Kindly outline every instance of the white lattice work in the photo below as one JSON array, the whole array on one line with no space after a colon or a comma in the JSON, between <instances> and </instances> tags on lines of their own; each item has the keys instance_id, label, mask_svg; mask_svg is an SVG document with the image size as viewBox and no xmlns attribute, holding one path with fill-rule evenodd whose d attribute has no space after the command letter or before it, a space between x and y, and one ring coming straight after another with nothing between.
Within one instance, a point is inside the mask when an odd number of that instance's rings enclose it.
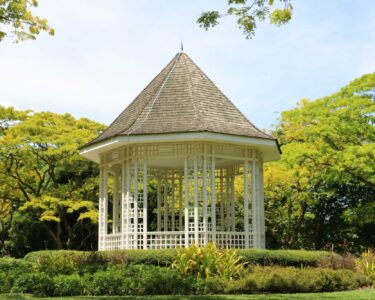
<instances>
[{"instance_id":1,"label":"white lattice work","mask_svg":"<svg viewBox=\"0 0 375 300\"><path fill-rule=\"evenodd\" d=\"M213 240L219 247L234 248L264 248L264 214L262 172L262 157L256 149L238 145L190 142L174 144L167 143L155 144L136 144L112 150L101 155L99 215L99 250L132 249L156 249L184 247L194 244L202 246Z\"/></svg>"}]
</instances>

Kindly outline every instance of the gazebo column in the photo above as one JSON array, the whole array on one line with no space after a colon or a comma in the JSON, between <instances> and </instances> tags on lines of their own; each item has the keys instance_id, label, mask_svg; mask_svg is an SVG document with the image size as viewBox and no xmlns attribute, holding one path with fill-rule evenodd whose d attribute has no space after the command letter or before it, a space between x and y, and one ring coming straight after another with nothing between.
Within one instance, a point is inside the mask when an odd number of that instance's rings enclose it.
<instances>
[{"instance_id":1,"label":"gazebo column","mask_svg":"<svg viewBox=\"0 0 375 300\"><path fill-rule=\"evenodd\" d=\"M249 162L247 158L247 155L248 151L246 151L246 158L244 162L244 223L245 243L245 248L249 248L250 247L249 238L250 231L249 224Z\"/></svg>"},{"instance_id":2,"label":"gazebo column","mask_svg":"<svg viewBox=\"0 0 375 300\"><path fill-rule=\"evenodd\" d=\"M147 186L147 177L148 179L147 172L147 163L145 160L143 163L143 248L146 249L147 249L147 242L148 222L148 216L147 212L148 208Z\"/></svg>"},{"instance_id":3,"label":"gazebo column","mask_svg":"<svg viewBox=\"0 0 375 300\"><path fill-rule=\"evenodd\" d=\"M265 249L265 222L264 201L264 188L263 167L263 161L260 155L258 156L259 176L259 221L260 229L259 227L260 233L260 248Z\"/></svg>"},{"instance_id":4,"label":"gazebo column","mask_svg":"<svg viewBox=\"0 0 375 300\"><path fill-rule=\"evenodd\" d=\"M99 225L98 223L99 231L98 233L99 237L99 244L98 246L99 250L105 250L105 238L108 233L108 169L106 166L100 168L100 188L99 211Z\"/></svg>"},{"instance_id":5,"label":"gazebo column","mask_svg":"<svg viewBox=\"0 0 375 300\"><path fill-rule=\"evenodd\" d=\"M219 178L220 182L220 231L225 231L225 223L224 204L224 184L223 169L220 169L220 174Z\"/></svg>"},{"instance_id":6,"label":"gazebo column","mask_svg":"<svg viewBox=\"0 0 375 300\"><path fill-rule=\"evenodd\" d=\"M171 178L171 214L171 231L175 232L175 173L176 172L172 171Z\"/></svg>"},{"instance_id":7,"label":"gazebo column","mask_svg":"<svg viewBox=\"0 0 375 300\"><path fill-rule=\"evenodd\" d=\"M157 231L160 232L161 230L161 196L162 198L161 191L161 176L160 171L158 171L157 186Z\"/></svg>"},{"instance_id":8,"label":"gazebo column","mask_svg":"<svg viewBox=\"0 0 375 300\"><path fill-rule=\"evenodd\" d=\"M184 188L185 193L184 200L184 221L185 241L185 247L189 247L189 183L188 164L188 157L186 157L184 163Z\"/></svg>"},{"instance_id":9,"label":"gazebo column","mask_svg":"<svg viewBox=\"0 0 375 300\"><path fill-rule=\"evenodd\" d=\"M207 147L205 144L204 151L205 153L203 159L203 208L203 225L204 239L203 243L205 246L208 242L208 221L207 196L207 180L208 174L207 161L208 159L206 154L207 152Z\"/></svg>"},{"instance_id":10,"label":"gazebo column","mask_svg":"<svg viewBox=\"0 0 375 300\"><path fill-rule=\"evenodd\" d=\"M233 167L231 167L230 178L230 189L231 207L231 231L234 232L236 231L236 223L235 206L235 190L234 192L235 186L235 168Z\"/></svg>"},{"instance_id":11,"label":"gazebo column","mask_svg":"<svg viewBox=\"0 0 375 300\"><path fill-rule=\"evenodd\" d=\"M127 196L127 172L126 163L124 160L121 165L121 249L125 249L129 246L126 243L126 238L128 234L128 220L127 213L128 209Z\"/></svg>"},{"instance_id":12,"label":"gazebo column","mask_svg":"<svg viewBox=\"0 0 375 300\"><path fill-rule=\"evenodd\" d=\"M133 186L134 188L133 192L134 192L133 196L134 208L134 228L133 235L134 249L138 249L138 231L139 233L138 224L138 161L136 157L134 160L134 167L133 178L134 182Z\"/></svg>"},{"instance_id":13,"label":"gazebo column","mask_svg":"<svg viewBox=\"0 0 375 300\"><path fill-rule=\"evenodd\" d=\"M215 158L216 157L212 156L211 165L211 222L212 240L215 244L216 242L216 181L215 162Z\"/></svg>"},{"instance_id":14,"label":"gazebo column","mask_svg":"<svg viewBox=\"0 0 375 300\"><path fill-rule=\"evenodd\" d=\"M117 233L121 232L121 201L119 188L120 184L120 175L118 170L115 170L113 174L113 217L112 215L113 224L112 233Z\"/></svg>"},{"instance_id":15,"label":"gazebo column","mask_svg":"<svg viewBox=\"0 0 375 300\"><path fill-rule=\"evenodd\" d=\"M167 170L165 170L164 173L164 186L163 205L163 230L164 232L168 231L168 222L169 218L168 209L168 191L169 187L168 176L169 175Z\"/></svg>"},{"instance_id":16,"label":"gazebo column","mask_svg":"<svg viewBox=\"0 0 375 300\"><path fill-rule=\"evenodd\" d=\"M252 215L253 237L253 248L264 248L264 235L265 237L264 228L264 216L263 181L263 177L261 169L261 159L259 154L255 150L253 151L252 174L253 187L252 190Z\"/></svg>"},{"instance_id":17,"label":"gazebo column","mask_svg":"<svg viewBox=\"0 0 375 300\"><path fill-rule=\"evenodd\" d=\"M183 229L183 214L184 210L183 201L183 172L180 171L179 174L179 181L178 179L179 187L179 231L182 231Z\"/></svg>"},{"instance_id":18,"label":"gazebo column","mask_svg":"<svg viewBox=\"0 0 375 300\"><path fill-rule=\"evenodd\" d=\"M195 156L194 159L194 240L196 245L199 246L199 220L198 193L198 165L197 156Z\"/></svg>"}]
</instances>

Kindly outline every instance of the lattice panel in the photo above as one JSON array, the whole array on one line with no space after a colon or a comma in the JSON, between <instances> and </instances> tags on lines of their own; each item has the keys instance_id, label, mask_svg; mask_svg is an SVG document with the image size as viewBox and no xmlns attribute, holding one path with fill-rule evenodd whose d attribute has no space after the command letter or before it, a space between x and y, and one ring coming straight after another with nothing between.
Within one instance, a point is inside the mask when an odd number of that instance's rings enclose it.
<instances>
[{"instance_id":1,"label":"lattice panel","mask_svg":"<svg viewBox=\"0 0 375 300\"><path fill-rule=\"evenodd\" d=\"M101 155L102 170L118 172L117 193L114 197L114 231L108 235L108 222L104 216L108 213L108 173L103 172L100 179L101 188L99 206L99 248L112 250L119 249L153 249L172 248L194 244L201 246L214 239L219 247L235 248L258 247L264 243L264 225L258 216L262 211L261 195L263 191L260 185L262 174L260 170L261 158L257 152L252 149L243 146L223 144L192 142L191 143L130 145ZM155 212L157 231L148 233L147 220L147 186L151 179L157 182L157 206ZM242 209L236 212L235 186L241 186L236 183L238 178L244 181L243 189L247 196L247 206L243 206L247 214L247 226L235 228L238 217L245 218L242 214ZM158 168L157 157L161 157L159 166L171 156L170 168ZM153 168L146 168L149 157L154 157L150 164ZM185 221L185 200L187 200L187 218ZM247 173L243 170L247 160ZM180 164L176 163L179 159L183 160Z\"/></svg>"}]
</instances>

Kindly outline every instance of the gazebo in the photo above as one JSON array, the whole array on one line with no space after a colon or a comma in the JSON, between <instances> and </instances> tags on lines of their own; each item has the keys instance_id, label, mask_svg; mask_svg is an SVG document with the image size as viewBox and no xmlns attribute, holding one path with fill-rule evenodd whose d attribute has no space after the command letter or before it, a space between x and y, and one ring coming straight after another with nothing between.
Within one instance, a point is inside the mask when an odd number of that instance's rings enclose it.
<instances>
[{"instance_id":1,"label":"gazebo","mask_svg":"<svg viewBox=\"0 0 375 300\"><path fill-rule=\"evenodd\" d=\"M202 246L211 241L220 247L233 248L265 248L264 202L263 195L263 162L279 159L280 151L276 139L258 129L246 118L185 53L178 53L167 65L126 108L104 132L81 149L81 155L99 164L100 168L99 231L99 250L134 249L154 249L184 247L194 244Z\"/></svg>"}]
</instances>

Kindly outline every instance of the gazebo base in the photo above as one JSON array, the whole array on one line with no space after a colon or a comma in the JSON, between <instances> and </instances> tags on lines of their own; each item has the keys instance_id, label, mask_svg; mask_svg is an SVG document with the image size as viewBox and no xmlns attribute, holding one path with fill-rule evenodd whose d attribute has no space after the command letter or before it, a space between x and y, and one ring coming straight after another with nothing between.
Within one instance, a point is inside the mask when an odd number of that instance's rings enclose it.
<instances>
[{"instance_id":1,"label":"gazebo base","mask_svg":"<svg viewBox=\"0 0 375 300\"><path fill-rule=\"evenodd\" d=\"M105 250L141 249L161 249L185 247L195 244L196 245L203 246L209 242L214 242L219 248L239 248L241 249L246 248L245 241L245 232L216 232L215 237L214 237L212 232L199 232L198 237L196 241L194 232L189 232L187 238L184 231L175 231L173 232L149 232L142 234L138 234L138 238L133 234L111 234L105 235L103 243ZM249 237L249 248L252 248L252 237L247 234Z\"/></svg>"}]
</instances>

